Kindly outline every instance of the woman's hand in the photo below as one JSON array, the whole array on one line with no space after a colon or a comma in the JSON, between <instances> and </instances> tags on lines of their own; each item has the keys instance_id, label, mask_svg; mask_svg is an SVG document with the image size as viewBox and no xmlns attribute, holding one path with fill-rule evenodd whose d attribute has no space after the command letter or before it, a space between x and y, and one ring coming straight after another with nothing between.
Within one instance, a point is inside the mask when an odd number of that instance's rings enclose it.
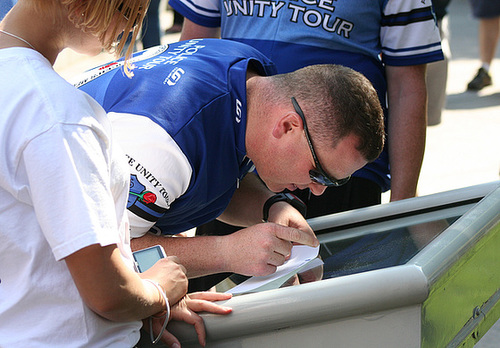
<instances>
[{"instance_id":1,"label":"woman's hand","mask_svg":"<svg viewBox=\"0 0 500 348\"><path fill-rule=\"evenodd\" d=\"M194 326L200 345L205 347L206 334L203 320L196 312L206 312L226 315L232 312L232 308L219 305L213 302L216 301L227 300L231 298L231 294L212 292L195 292L185 296L171 308L171 320L183 321ZM165 329L161 340L170 347L180 347L180 343L176 337ZM163 323L163 319L153 319L153 330L156 334L161 330Z\"/></svg>"}]
</instances>

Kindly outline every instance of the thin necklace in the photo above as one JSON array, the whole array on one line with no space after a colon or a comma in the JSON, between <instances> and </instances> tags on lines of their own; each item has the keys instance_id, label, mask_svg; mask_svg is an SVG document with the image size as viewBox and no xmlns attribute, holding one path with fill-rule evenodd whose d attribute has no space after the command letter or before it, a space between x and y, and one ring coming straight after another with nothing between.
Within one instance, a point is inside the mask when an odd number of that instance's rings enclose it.
<instances>
[{"instance_id":1,"label":"thin necklace","mask_svg":"<svg viewBox=\"0 0 500 348\"><path fill-rule=\"evenodd\" d=\"M32 49L36 51L35 47L32 45L26 40L21 37L18 36L14 34L8 32L4 30L0 29L0 32L10 36L19 40L25 43L31 47Z\"/></svg>"}]
</instances>

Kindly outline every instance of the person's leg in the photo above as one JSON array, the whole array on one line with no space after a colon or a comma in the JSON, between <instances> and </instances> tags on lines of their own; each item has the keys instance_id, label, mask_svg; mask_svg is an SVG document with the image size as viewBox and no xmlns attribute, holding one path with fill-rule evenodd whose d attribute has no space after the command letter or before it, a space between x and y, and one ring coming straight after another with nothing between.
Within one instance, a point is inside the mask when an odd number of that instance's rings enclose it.
<instances>
[{"instance_id":1,"label":"person's leg","mask_svg":"<svg viewBox=\"0 0 500 348\"><path fill-rule=\"evenodd\" d=\"M488 70L495 55L498 41L500 36L500 17L496 17L494 18L482 18L479 23L479 35L480 57L484 68L486 63Z\"/></svg>"},{"instance_id":2,"label":"person's leg","mask_svg":"<svg viewBox=\"0 0 500 348\"><path fill-rule=\"evenodd\" d=\"M471 4L474 17L479 18L479 28L478 33L479 49L479 53L481 61L481 65L475 77L471 80L467 86L467 90L477 91L492 84L492 80L489 71L491 63L495 55L498 42L500 35L500 6L499 2L483 0L481 1L472 1Z\"/></svg>"}]
</instances>

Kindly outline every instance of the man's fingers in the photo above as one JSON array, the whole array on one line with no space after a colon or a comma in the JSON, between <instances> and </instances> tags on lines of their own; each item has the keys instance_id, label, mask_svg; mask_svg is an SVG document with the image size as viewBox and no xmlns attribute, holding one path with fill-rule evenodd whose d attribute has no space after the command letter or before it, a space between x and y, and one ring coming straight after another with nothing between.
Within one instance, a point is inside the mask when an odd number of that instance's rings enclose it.
<instances>
[{"instance_id":1,"label":"man's fingers","mask_svg":"<svg viewBox=\"0 0 500 348\"><path fill-rule=\"evenodd\" d=\"M278 238L288 241L305 245L313 247L317 247L319 244L319 242L315 235L304 231L293 228L283 226L279 225L275 225L275 233Z\"/></svg>"},{"instance_id":2,"label":"man's fingers","mask_svg":"<svg viewBox=\"0 0 500 348\"><path fill-rule=\"evenodd\" d=\"M254 272L252 272L252 275L257 276L266 276L275 273L278 267L267 263L264 265L262 265L254 270Z\"/></svg>"},{"instance_id":3,"label":"man's fingers","mask_svg":"<svg viewBox=\"0 0 500 348\"><path fill-rule=\"evenodd\" d=\"M305 224L295 226L291 226L289 227L294 227L305 232L310 234L314 236L316 235L312 229L309 224L305 223Z\"/></svg>"},{"instance_id":4,"label":"man's fingers","mask_svg":"<svg viewBox=\"0 0 500 348\"><path fill-rule=\"evenodd\" d=\"M271 255L270 256L268 262L269 265L276 266L280 266L284 264L286 260L286 256L290 254L285 255L275 252Z\"/></svg>"},{"instance_id":5,"label":"man's fingers","mask_svg":"<svg viewBox=\"0 0 500 348\"><path fill-rule=\"evenodd\" d=\"M274 253L279 255L284 258L288 257L290 255L292 248L292 243L279 237L278 238L273 245L273 249ZM272 263L270 264L276 265L280 265L280 263ZM282 264L285 261L283 260ZM279 259L278 261L275 262L279 262Z\"/></svg>"}]
</instances>

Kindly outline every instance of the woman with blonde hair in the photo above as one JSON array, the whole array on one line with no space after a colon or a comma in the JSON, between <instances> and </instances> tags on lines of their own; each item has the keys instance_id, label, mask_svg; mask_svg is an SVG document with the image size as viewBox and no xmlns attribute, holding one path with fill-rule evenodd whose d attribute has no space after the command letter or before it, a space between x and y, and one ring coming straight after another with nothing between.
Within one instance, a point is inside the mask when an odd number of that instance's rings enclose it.
<instances>
[{"instance_id":1,"label":"woman with blonde hair","mask_svg":"<svg viewBox=\"0 0 500 348\"><path fill-rule=\"evenodd\" d=\"M123 33L133 32L128 58L148 5L148 0L19 0L0 24L0 188L0 347L133 347L140 339L141 320L155 315L161 319L152 322L155 330L169 346L178 344L177 339L163 329L169 318L186 321L196 326L201 345L205 338L202 320L194 311L204 310L222 314L229 313L230 309L213 304L213 300L227 299L227 295L205 293L186 296L187 280L184 267L173 257L164 258L147 271L140 274L135 272L129 242L128 223L125 212L129 183L128 167L120 150L113 142L111 128L104 111L92 98L68 83L51 68L59 53L65 48L88 54L97 54L103 49L121 51L125 43L116 39ZM132 77L133 69L126 64L123 72Z\"/></svg>"}]
</instances>

